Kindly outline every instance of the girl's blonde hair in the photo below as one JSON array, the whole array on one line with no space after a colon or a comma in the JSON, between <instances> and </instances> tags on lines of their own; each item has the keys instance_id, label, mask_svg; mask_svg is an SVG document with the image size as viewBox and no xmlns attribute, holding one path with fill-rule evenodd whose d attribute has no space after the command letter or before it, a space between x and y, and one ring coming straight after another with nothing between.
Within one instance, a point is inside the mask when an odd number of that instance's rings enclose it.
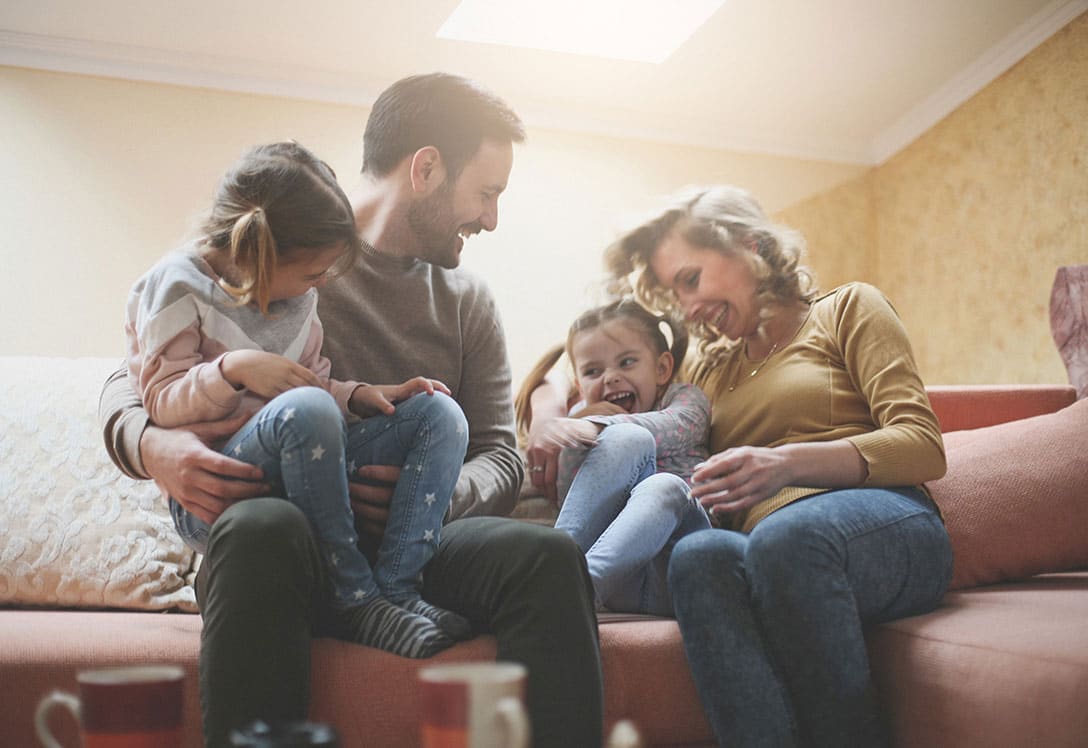
<instances>
[{"instance_id":1,"label":"girl's blonde hair","mask_svg":"<svg viewBox=\"0 0 1088 748\"><path fill-rule=\"evenodd\" d=\"M813 272L800 261L806 245L803 237L792 229L772 222L755 199L746 190L731 186L688 188L669 198L664 209L623 235L605 251L605 263L613 278L612 289L614 293L633 293L640 302L655 310L677 312L677 299L653 273L649 263L660 244L669 236L680 236L695 247L715 250L727 256L739 257L748 262L758 282L757 298L764 315L774 307L800 301L811 302L818 294ZM699 339L698 350L704 358L726 350L733 342L718 340L719 335L700 322L691 323L691 332Z\"/></svg>"},{"instance_id":2,"label":"girl's blonde hair","mask_svg":"<svg viewBox=\"0 0 1088 748\"><path fill-rule=\"evenodd\" d=\"M333 268L333 275L343 274L351 265L361 246L349 200L337 182L333 170L306 148L295 142L279 142L249 148L220 180L210 213L202 227L204 242L213 249L225 253L240 276L236 284L221 279L219 284L241 304L255 303L263 314L268 314L270 286L279 258L296 251L321 251L342 245L346 251Z\"/></svg>"},{"instance_id":3,"label":"girl's blonde hair","mask_svg":"<svg viewBox=\"0 0 1088 748\"><path fill-rule=\"evenodd\" d=\"M653 314L632 298L624 298L585 312L576 319L569 328L566 343L554 346L534 366L523 382L515 399L515 415L519 436L524 443L532 419L531 398L532 392L545 382L546 377L565 352L573 364L572 342L579 333L597 328L611 321L617 321L638 332L658 355L668 352L672 354L674 364L672 374L674 378L687 352L688 335L682 324L672 316ZM670 341L666 338L665 329L669 332Z\"/></svg>"}]
</instances>

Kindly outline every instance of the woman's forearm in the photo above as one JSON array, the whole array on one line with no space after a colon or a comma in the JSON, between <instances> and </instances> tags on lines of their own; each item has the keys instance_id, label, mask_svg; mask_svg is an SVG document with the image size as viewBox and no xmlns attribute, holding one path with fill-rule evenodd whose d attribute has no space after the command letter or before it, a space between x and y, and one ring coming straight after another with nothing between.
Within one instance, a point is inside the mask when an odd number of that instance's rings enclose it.
<instances>
[{"instance_id":1,"label":"woman's forearm","mask_svg":"<svg viewBox=\"0 0 1088 748\"><path fill-rule=\"evenodd\" d=\"M786 485L816 488L850 488L863 484L868 476L867 463L854 445L845 439L826 442L812 442L783 445L775 449L782 452L789 467L789 479Z\"/></svg>"}]
</instances>

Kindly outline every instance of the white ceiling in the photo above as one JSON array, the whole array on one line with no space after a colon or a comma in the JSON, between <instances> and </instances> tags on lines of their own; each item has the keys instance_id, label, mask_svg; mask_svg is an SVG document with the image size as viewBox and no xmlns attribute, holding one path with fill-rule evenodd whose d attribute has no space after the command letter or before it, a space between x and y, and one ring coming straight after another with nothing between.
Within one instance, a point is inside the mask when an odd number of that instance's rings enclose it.
<instances>
[{"instance_id":1,"label":"white ceiling","mask_svg":"<svg viewBox=\"0 0 1088 748\"><path fill-rule=\"evenodd\" d=\"M864 164L880 164L1088 8L1088 0L727 0L709 22L663 64L635 63L437 39L434 35L458 0L4 0L0 7L0 64L137 79L366 105L391 81L408 74L442 69L476 78L506 98L531 126L567 129L729 149Z\"/></svg>"}]
</instances>

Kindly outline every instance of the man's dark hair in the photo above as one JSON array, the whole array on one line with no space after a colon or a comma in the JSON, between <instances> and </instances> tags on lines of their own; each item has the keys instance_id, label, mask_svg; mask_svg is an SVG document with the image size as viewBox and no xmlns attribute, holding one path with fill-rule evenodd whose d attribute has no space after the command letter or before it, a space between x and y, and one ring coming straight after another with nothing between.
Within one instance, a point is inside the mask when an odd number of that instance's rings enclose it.
<instances>
[{"instance_id":1,"label":"man's dark hair","mask_svg":"<svg viewBox=\"0 0 1088 748\"><path fill-rule=\"evenodd\" d=\"M376 176L386 176L407 156L426 146L434 146L440 153L450 181L454 181L467 163L477 152L483 140L520 143L525 139L524 128L520 119L505 102L473 81L443 72L408 77L398 81L385 90L374 103L364 132L364 152L362 172Z\"/></svg>"}]
</instances>

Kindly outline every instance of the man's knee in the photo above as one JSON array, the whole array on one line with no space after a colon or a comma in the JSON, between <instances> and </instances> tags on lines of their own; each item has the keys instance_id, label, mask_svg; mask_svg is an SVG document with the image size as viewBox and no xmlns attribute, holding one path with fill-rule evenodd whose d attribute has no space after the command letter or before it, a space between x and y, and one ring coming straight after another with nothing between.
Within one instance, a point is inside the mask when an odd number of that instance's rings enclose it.
<instances>
[{"instance_id":1,"label":"man's knee","mask_svg":"<svg viewBox=\"0 0 1088 748\"><path fill-rule=\"evenodd\" d=\"M272 549L281 549L291 546L300 536L309 535L311 531L307 520L302 511L286 500L275 498L259 498L240 501L228 508L212 526L209 538L209 554L214 553L213 546L229 543L231 547L259 552Z\"/></svg>"},{"instance_id":2,"label":"man's knee","mask_svg":"<svg viewBox=\"0 0 1088 748\"><path fill-rule=\"evenodd\" d=\"M302 511L286 500L275 498L259 498L241 501L226 510L211 528L204 565L212 565L217 576L226 579L247 580L256 587L264 585L277 586L288 584L292 576L298 574L312 576L315 572L315 541L311 526Z\"/></svg>"},{"instance_id":3,"label":"man's knee","mask_svg":"<svg viewBox=\"0 0 1088 748\"><path fill-rule=\"evenodd\" d=\"M584 555L575 542L566 532L549 527L512 520L506 520L495 525L488 537L488 544L492 546L496 559L501 559L505 577L509 585L507 591L516 594L526 590L528 598L541 600L568 595L581 588L588 590L591 585Z\"/></svg>"}]
</instances>

